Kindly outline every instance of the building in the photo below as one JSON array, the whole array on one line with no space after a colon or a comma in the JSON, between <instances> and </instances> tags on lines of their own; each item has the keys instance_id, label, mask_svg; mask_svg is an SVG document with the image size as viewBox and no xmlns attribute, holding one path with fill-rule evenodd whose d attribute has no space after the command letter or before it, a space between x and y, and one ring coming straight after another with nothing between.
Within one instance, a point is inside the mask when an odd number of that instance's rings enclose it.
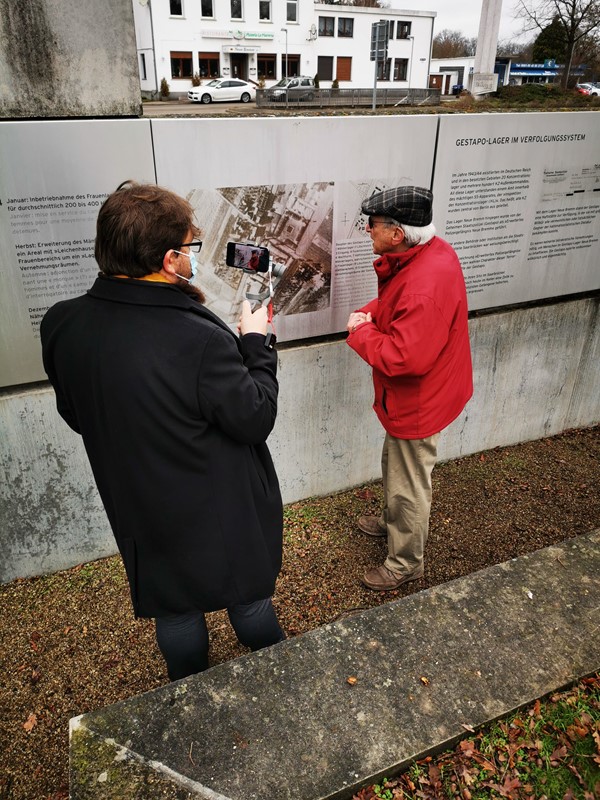
<instances>
[{"instance_id":1,"label":"building","mask_svg":"<svg viewBox=\"0 0 600 800\"><path fill-rule=\"evenodd\" d=\"M312 0L132 0L133 4L142 96L154 96L160 89L162 79L166 80L173 96L185 96L192 85L192 78L205 82L215 77L236 77L269 87L283 77L297 75L319 76L321 86L329 86L335 78L342 88L366 88L374 86L375 74L374 63L370 58L372 24L381 20L389 21L388 58L378 65L378 85L402 88L427 88L435 12L403 11L384 8L367 8L316 3Z\"/></svg>"},{"instance_id":2,"label":"building","mask_svg":"<svg viewBox=\"0 0 600 800\"><path fill-rule=\"evenodd\" d=\"M509 85L519 86L528 83L540 83L547 84L558 83L564 66L549 60L542 64L514 63L511 58L500 57L495 60L494 72L498 75L498 88ZM453 86L460 85L470 92L474 66L475 56L438 59L431 59L431 73L429 77L429 88L440 89L443 96L451 94ZM581 77L585 70L585 66L579 66L571 68L571 76L576 77Z\"/></svg>"}]
</instances>

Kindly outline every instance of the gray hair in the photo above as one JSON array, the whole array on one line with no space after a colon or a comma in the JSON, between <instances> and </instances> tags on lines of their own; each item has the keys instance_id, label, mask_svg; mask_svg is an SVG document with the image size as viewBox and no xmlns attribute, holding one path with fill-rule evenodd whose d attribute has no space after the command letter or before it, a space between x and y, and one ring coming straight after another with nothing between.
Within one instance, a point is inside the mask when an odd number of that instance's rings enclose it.
<instances>
[{"instance_id":1,"label":"gray hair","mask_svg":"<svg viewBox=\"0 0 600 800\"><path fill-rule=\"evenodd\" d=\"M384 222L389 225L393 225L401 228L404 234L406 244L410 247L425 244L433 238L436 234L436 230L433 222L421 227L413 226L398 222L390 217L387 217Z\"/></svg>"}]
</instances>

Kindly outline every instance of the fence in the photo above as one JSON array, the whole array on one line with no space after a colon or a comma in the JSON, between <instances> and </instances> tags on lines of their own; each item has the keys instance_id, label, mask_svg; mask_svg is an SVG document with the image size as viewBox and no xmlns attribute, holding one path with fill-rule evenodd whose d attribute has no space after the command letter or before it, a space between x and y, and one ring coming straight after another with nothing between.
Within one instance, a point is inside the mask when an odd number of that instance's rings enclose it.
<instances>
[{"instance_id":1,"label":"fence","mask_svg":"<svg viewBox=\"0 0 600 800\"><path fill-rule=\"evenodd\" d=\"M281 95L275 98L271 89L258 89L256 95L256 107L265 107L280 108L284 107L299 108L314 107L319 108L372 106L375 92L375 107L402 105L418 106L423 105L436 105L440 104L441 90L437 89L420 89L386 88L377 89L361 88L343 88L339 89L325 88L305 90L301 95L290 92L289 96Z\"/></svg>"}]
</instances>

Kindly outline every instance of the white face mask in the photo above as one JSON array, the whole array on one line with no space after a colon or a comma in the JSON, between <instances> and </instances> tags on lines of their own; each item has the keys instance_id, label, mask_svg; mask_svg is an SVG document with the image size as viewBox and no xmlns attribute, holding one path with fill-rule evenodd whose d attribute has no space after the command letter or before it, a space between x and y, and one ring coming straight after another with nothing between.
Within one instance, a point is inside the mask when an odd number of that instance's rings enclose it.
<instances>
[{"instance_id":1,"label":"white face mask","mask_svg":"<svg viewBox=\"0 0 600 800\"><path fill-rule=\"evenodd\" d=\"M177 276L191 284L198 271L198 266L195 252L185 253L175 250L174 252L185 256L189 258L190 260L191 277L188 278L177 273L175 273Z\"/></svg>"}]
</instances>

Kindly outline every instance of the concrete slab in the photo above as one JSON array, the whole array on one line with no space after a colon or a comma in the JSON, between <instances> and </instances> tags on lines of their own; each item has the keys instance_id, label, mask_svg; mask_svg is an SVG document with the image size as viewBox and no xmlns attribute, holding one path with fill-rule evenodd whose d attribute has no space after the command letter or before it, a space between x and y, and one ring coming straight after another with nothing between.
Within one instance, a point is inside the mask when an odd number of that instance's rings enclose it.
<instances>
[{"instance_id":1,"label":"concrete slab","mask_svg":"<svg viewBox=\"0 0 600 800\"><path fill-rule=\"evenodd\" d=\"M465 734L464 725L479 726L600 668L600 530L328 625L266 650L218 666L196 676L71 721L71 798L204 798L215 800L307 800L348 798L363 785L401 770L412 760L452 743Z\"/></svg>"}]
</instances>

